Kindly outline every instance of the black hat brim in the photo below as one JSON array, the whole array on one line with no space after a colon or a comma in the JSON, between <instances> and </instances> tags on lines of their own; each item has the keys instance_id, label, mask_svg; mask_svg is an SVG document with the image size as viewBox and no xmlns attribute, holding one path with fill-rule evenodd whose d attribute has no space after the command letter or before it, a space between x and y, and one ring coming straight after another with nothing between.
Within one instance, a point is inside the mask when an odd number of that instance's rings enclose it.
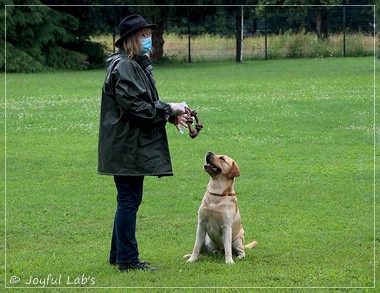
<instances>
[{"instance_id":1,"label":"black hat brim","mask_svg":"<svg viewBox=\"0 0 380 293\"><path fill-rule=\"evenodd\" d=\"M120 38L115 41L115 46L118 47L120 47L119 46L123 40L123 39L137 31L142 29L147 28L156 29L158 26L155 24L146 24L148 25L143 25L135 28L131 30L119 37Z\"/></svg>"}]
</instances>

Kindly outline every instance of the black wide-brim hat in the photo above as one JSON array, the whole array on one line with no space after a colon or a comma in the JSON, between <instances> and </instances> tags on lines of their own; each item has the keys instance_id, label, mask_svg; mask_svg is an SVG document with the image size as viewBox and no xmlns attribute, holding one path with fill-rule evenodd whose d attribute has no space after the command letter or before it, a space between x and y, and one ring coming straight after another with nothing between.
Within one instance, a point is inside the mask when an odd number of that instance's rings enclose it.
<instances>
[{"instance_id":1,"label":"black wide-brim hat","mask_svg":"<svg viewBox=\"0 0 380 293\"><path fill-rule=\"evenodd\" d=\"M124 38L143 28L149 28L153 29L157 28L157 24L150 24L141 16L137 14L132 15L128 16L121 21L119 25L119 35L120 35L119 39L115 41L115 46L119 47L119 46Z\"/></svg>"}]
</instances>

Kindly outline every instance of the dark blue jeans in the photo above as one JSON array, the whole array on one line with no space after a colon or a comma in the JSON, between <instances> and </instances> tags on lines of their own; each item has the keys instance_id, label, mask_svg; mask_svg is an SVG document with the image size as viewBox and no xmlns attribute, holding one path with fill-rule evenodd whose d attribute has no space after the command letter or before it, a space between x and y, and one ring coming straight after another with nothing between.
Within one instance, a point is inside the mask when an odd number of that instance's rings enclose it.
<instances>
[{"instance_id":1,"label":"dark blue jeans","mask_svg":"<svg viewBox=\"0 0 380 293\"><path fill-rule=\"evenodd\" d=\"M143 192L143 184L144 176L114 176L114 180L117 188L117 208L115 216L112 237L110 255L110 263L126 264L140 261L139 260L138 244L135 236L136 230L136 223L137 213L142 200Z\"/></svg>"}]
</instances>

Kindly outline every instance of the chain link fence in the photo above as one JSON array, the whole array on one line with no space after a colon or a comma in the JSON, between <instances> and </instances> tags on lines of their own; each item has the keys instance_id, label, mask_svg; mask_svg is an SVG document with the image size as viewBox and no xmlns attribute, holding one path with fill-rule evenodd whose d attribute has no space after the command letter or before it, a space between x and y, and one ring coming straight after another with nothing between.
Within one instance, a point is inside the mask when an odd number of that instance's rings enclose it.
<instances>
[{"instance_id":1,"label":"chain link fence","mask_svg":"<svg viewBox=\"0 0 380 293\"><path fill-rule=\"evenodd\" d=\"M175 27L180 27L174 21L164 36L164 58L173 61L187 62L233 60L252 60L290 58L317 58L351 56L373 56L378 45L375 35L375 27L374 6L292 6L276 7L266 6L258 7L244 6L234 10L230 15L226 15L226 21L230 22L225 32L221 33L216 29L208 28L206 32L197 30L197 24L191 21L191 15L188 19L187 30L181 33L175 32L169 33ZM240 32L242 37L240 41Z\"/></svg>"}]
</instances>

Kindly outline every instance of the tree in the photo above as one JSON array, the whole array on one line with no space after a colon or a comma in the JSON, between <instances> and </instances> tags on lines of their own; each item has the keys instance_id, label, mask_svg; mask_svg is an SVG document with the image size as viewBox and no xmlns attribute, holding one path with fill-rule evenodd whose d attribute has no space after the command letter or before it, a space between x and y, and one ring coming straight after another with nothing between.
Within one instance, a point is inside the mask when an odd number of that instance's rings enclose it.
<instances>
[{"instance_id":1,"label":"tree","mask_svg":"<svg viewBox=\"0 0 380 293\"><path fill-rule=\"evenodd\" d=\"M90 37L100 34L113 34L114 40L118 37L118 25L123 18L134 13L140 14L149 21L158 25L158 29L153 31L153 44L154 50L153 59L160 59L164 53L164 32L174 32L178 34L193 35L205 33L229 36L235 35L236 17L241 6L259 4L259 6L244 7L244 19L254 18L245 24L247 33L259 32L265 15L265 27L270 33L297 32L316 32L320 39L327 38L330 32L342 32L342 4L347 4L346 8L353 4L361 4L346 10L346 25L352 31L373 32L372 24L368 20L373 12L372 7L363 6L360 0L240 0L237 6L233 0L216 0L213 5L208 5L207 0L189 0L185 6L181 0L114 0L112 5L101 5L107 0L92 0L89 6L87 0L76 1L76 5L72 5L70 0L8 0L9 7L1 10L0 19L7 20L6 25L7 71L28 72L50 68L65 68L74 69L85 68L104 63L104 51L100 44L92 43ZM0 47L5 48L5 35L3 30ZM5 69L4 56L0 56L1 70ZM375 0L367 0L365 4L374 4Z\"/></svg>"},{"instance_id":2,"label":"tree","mask_svg":"<svg viewBox=\"0 0 380 293\"><path fill-rule=\"evenodd\" d=\"M78 5L78 2L85 2L77 0L77 5L72 5L70 0L42 0L46 5L50 5L51 9L69 14L78 19L81 24L81 31L77 32L77 36L83 38L101 33L112 33L113 37L113 45L118 37L118 27L123 18L128 15L136 13L140 14L150 22L155 22L159 28L153 31L153 45L154 49L153 59L159 59L163 54L163 34L165 26L165 21L169 16L172 10L170 6L166 7L158 6L156 2L163 6L165 1L143 0L129 0L128 2L121 0L115 0L111 6L101 4L105 1L99 0L92 1L92 6Z\"/></svg>"},{"instance_id":3,"label":"tree","mask_svg":"<svg viewBox=\"0 0 380 293\"><path fill-rule=\"evenodd\" d=\"M63 68L73 68L77 69L83 66L79 61L84 61L85 56L77 52L73 52L69 48L65 48L65 44L72 42L75 38L74 32L79 24L75 18L53 11L47 7L43 6L32 6L29 4L41 5L41 1L36 0L28 1L28 6L8 6L3 16L6 17L6 46L7 50L6 55L7 58L6 63L8 72L30 72L42 70L47 67ZM15 4L22 4L27 1L11 1L10 5ZM5 61L2 64L2 70L5 70Z\"/></svg>"},{"instance_id":4,"label":"tree","mask_svg":"<svg viewBox=\"0 0 380 293\"><path fill-rule=\"evenodd\" d=\"M306 30L308 18L314 19L314 26L308 29L317 33L318 39L323 39L328 38L329 30L328 20L329 16L329 11L332 9L333 5L338 5L342 4L342 0L260 0L259 2L262 6L257 9L257 13L262 16L266 5L273 5L267 9L268 12L268 18L276 19L274 21L280 24L281 28L297 30L296 24L298 24L298 30ZM284 14L281 10L284 9L288 10L291 12ZM315 14L310 14L313 10ZM274 32L278 33L280 31L278 30ZM309 5L315 5L312 7ZM282 17L282 20L278 19Z\"/></svg>"},{"instance_id":5,"label":"tree","mask_svg":"<svg viewBox=\"0 0 380 293\"><path fill-rule=\"evenodd\" d=\"M326 5L337 5L341 4L341 0L315 0L313 4L319 5L317 6L316 7L316 30L318 38L318 39L323 40L328 38L329 33L328 20L329 10L331 10L331 7Z\"/></svg>"}]
</instances>

